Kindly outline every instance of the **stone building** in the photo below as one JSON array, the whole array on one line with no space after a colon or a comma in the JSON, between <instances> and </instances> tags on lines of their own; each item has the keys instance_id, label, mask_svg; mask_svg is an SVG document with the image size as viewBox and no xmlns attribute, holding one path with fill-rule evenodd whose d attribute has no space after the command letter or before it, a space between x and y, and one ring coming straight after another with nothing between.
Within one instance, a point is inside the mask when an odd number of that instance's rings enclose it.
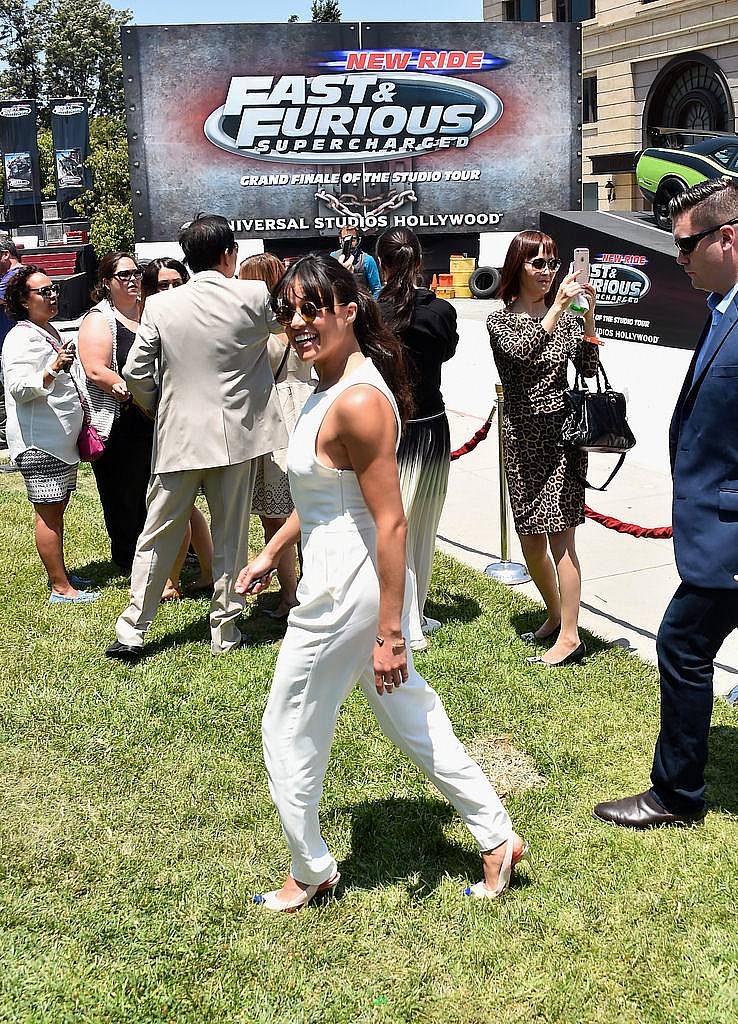
<instances>
[{"instance_id":1,"label":"stone building","mask_svg":"<svg viewBox=\"0 0 738 1024\"><path fill-rule=\"evenodd\" d=\"M493 0L483 0L485 21L581 21L582 40L583 206L588 209L642 209L645 204L636 186L633 168L637 153L648 145L689 145L699 140L689 130L735 132L738 101L738 0Z\"/></svg>"}]
</instances>

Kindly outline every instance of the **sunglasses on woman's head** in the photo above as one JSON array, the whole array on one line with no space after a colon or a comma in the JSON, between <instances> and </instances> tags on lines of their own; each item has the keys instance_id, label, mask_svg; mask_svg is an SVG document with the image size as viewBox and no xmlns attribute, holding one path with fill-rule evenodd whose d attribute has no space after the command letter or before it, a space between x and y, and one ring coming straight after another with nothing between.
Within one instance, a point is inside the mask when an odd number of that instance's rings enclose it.
<instances>
[{"instance_id":1,"label":"sunglasses on woman's head","mask_svg":"<svg viewBox=\"0 0 738 1024\"><path fill-rule=\"evenodd\" d=\"M50 285L37 288L30 288L28 292L33 292L37 294L45 300L58 296L60 290L59 286L55 284Z\"/></svg>"},{"instance_id":2,"label":"sunglasses on woman's head","mask_svg":"<svg viewBox=\"0 0 738 1024\"><path fill-rule=\"evenodd\" d=\"M310 300L305 300L299 308L283 300L279 300L273 307L276 319L281 325L286 326L290 325L296 313L298 313L301 319L308 324L312 324L322 310L331 308L326 306L319 307Z\"/></svg>"},{"instance_id":3,"label":"sunglasses on woman's head","mask_svg":"<svg viewBox=\"0 0 738 1024\"><path fill-rule=\"evenodd\" d=\"M143 276L143 271L137 268L135 269L130 269L117 272L111 275L112 277L122 282L126 283L133 279L139 280Z\"/></svg>"},{"instance_id":4,"label":"sunglasses on woman's head","mask_svg":"<svg viewBox=\"0 0 738 1024\"><path fill-rule=\"evenodd\" d=\"M674 244L682 254L688 255L694 251L699 241L703 238L719 230L724 226L733 225L738 223L738 217L701 232L696 233L692 235L674 238Z\"/></svg>"},{"instance_id":5,"label":"sunglasses on woman's head","mask_svg":"<svg viewBox=\"0 0 738 1024\"><path fill-rule=\"evenodd\" d=\"M554 258L537 257L526 261L526 262L536 270L542 270L546 268L555 273L561 266L561 260Z\"/></svg>"}]
</instances>

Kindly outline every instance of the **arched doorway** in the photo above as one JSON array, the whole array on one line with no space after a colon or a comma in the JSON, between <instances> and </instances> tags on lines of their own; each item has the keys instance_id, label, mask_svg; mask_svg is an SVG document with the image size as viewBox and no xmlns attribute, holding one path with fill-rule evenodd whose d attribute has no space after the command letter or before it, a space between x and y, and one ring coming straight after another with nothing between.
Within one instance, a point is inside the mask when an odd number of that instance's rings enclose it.
<instances>
[{"instance_id":1,"label":"arched doorway","mask_svg":"<svg viewBox=\"0 0 738 1024\"><path fill-rule=\"evenodd\" d=\"M689 131L710 132L733 132L735 128L734 108L727 83L719 66L711 58L699 53L690 53L675 58L660 71L652 85L644 108L643 133L645 146L672 146L678 148L694 143L703 136L694 136ZM676 129L666 134L655 130L660 128Z\"/></svg>"}]
</instances>

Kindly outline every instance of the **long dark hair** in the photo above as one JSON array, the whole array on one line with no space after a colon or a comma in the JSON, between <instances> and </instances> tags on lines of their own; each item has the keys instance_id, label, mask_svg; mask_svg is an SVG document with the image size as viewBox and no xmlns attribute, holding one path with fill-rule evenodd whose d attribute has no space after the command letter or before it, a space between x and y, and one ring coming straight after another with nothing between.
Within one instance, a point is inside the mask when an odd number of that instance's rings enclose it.
<instances>
[{"instance_id":1,"label":"long dark hair","mask_svg":"<svg viewBox=\"0 0 738 1024\"><path fill-rule=\"evenodd\" d=\"M183 263L175 258L167 257L162 257L153 260L145 266L141 280L140 313L143 311L146 299L158 292L158 278L160 269L170 269L176 271L185 285L189 280L189 274Z\"/></svg>"},{"instance_id":2,"label":"long dark hair","mask_svg":"<svg viewBox=\"0 0 738 1024\"><path fill-rule=\"evenodd\" d=\"M517 234L513 239L508 250L502 270L501 281L495 296L507 305L513 302L520 294L520 278L522 269L525 262L537 256L541 245L546 256L556 258L558 254L556 243L552 237L538 230L526 230ZM544 298L545 306L550 307L556 294L556 277L555 274L550 287Z\"/></svg>"},{"instance_id":3,"label":"long dark hair","mask_svg":"<svg viewBox=\"0 0 738 1024\"><path fill-rule=\"evenodd\" d=\"M109 282L116 271L119 262L125 258L132 260L136 267L139 266L138 262L132 254L122 251L117 251L106 254L101 260L98 268L96 285L92 292L91 298L94 303L100 302L103 298L110 300Z\"/></svg>"},{"instance_id":4,"label":"long dark hair","mask_svg":"<svg viewBox=\"0 0 738 1024\"><path fill-rule=\"evenodd\" d=\"M400 337L407 330L412 321L414 313L414 296L416 285L422 272L422 249L417 235L411 230L405 227L392 227L383 232L377 241L376 253L381 265L382 275L387 278L379 298L388 310L385 315L385 320L392 331Z\"/></svg>"},{"instance_id":5,"label":"long dark hair","mask_svg":"<svg viewBox=\"0 0 738 1024\"><path fill-rule=\"evenodd\" d=\"M384 322L374 299L358 282L356 275L346 269L332 256L325 254L308 254L294 261L272 291L272 302L275 307L282 301L289 301L298 283L303 297L319 307L325 307L335 313L335 304L357 303L357 313L353 325L354 333L362 353L372 360L395 397L403 424L410 416L413 402L401 343Z\"/></svg>"}]
</instances>

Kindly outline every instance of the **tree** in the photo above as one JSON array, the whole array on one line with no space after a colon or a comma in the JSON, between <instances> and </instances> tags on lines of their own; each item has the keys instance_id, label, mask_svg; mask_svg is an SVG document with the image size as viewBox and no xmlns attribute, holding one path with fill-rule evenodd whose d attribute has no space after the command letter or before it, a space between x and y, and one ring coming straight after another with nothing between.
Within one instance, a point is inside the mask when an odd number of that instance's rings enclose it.
<instances>
[{"instance_id":1,"label":"tree","mask_svg":"<svg viewBox=\"0 0 738 1024\"><path fill-rule=\"evenodd\" d=\"M134 235L126 128L125 119L103 116L92 119L90 123L90 135L91 155L86 164L92 170L93 188L71 202L74 209L83 217L91 220L91 241L98 257L115 250L132 251L134 243Z\"/></svg>"},{"instance_id":2,"label":"tree","mask_svg":"<svg viewBox=\"0 0 738 1024\"><path fill-rule=\"evenodd\" d=\"M46 27L44 74L44 89L47 97L72 95L86 97L90 104L91 116L121 115L125 110L120 30L131 18L131 11L116 11L102 0L38 0L37 7L45 4L49 9Z\"/></svg>"},{"instance_id":3,"label":"tree","mask_svg":"<svg viewBox=\"0 0 738 1024\"><path fill-rule=\"evenodd\" d=\"M312 21L324 23L331 22L340 22L342 14L339 6L337 0L312 0Z\"/></svg>"},{"instance_id":4,"label":"tree","mask_svg":"<svg viewBox=\"0 0 738 1024\"><path fill-rule=\"evenodd\" d=\"M5 97L39 99L42 88L41 80L42 64L41 57L43 48L42 37L42 25L35 6L28 6L24 0L1 0L0 5L0 65L4 65L0 79L0 90Z\"/></svg>"},{"instance_id":5,"label":"tree","mask_svg":"<svg viewBox=\"0 0 738 1024\"><path fill-rule=\"evenodd\" d=\"M92 116L122 114L124 110L123 76L119 29L131 19L130 11L116 11L103 0L0 0L0 65L4 68L0 78L0 91L5 96L16 96L36 100L42 108L52 96L80 95L88 99Z\"/></svg>"},{"instance_id":6,"label":"tree","mask_svg":"<svg viewBox=\"0 0 738 1024\"><path fill-rule=\"evenodd\" d=\"M287 22L290 23L294 23L299 22L299 15L296 14L292 14L288 17Z\"/></svg>"}]
</instances>

